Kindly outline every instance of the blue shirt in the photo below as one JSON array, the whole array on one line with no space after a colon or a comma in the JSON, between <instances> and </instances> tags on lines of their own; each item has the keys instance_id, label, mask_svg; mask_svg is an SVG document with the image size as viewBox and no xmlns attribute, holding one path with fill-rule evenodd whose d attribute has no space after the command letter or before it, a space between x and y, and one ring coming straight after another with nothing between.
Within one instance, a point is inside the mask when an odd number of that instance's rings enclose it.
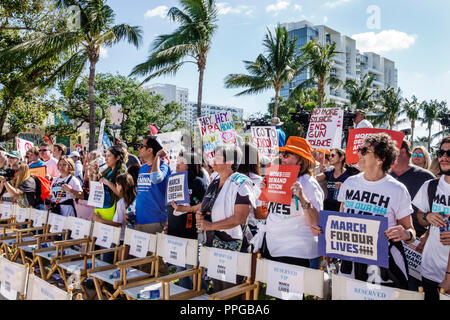
<instances>
[{"instance_id":1,"label":"blue shirt","mask_svg":"<svg viewBox=\"0 0 450 320\"><path fill-rule=\"evenodd\" d=\"M152 173L150 173L152 167L146 164L142 165L139 171L137 186L136 207L136 224L165 223L167 219L166 202L166 196L168 179L171 174L171 170L167 164L161 161L160 166L160 171Z\"/></svg>"},{"instance_id":2,"label":"blue shirt","mask_svg":"<svg viewBox=\"0 0 450 320\"><path fill-rule=\"evenodd\" d=\"M44 162L41 160L39 160L39 161L35 163L31 163L29 166L29 168L41 167L44 166Z\"/></svg>"},{"instance_id":3,"label":"blue shirt","mask_svg":"<svg viewBox=\"0 0 450 320\"><path fill-rule=\"evenodd\" d=\"M279 147L284 147L286 143L286 135L283 130L282 130L280 126L276 126L276 130L278 134L278 139Z\"/></svg>"}]
</instances>

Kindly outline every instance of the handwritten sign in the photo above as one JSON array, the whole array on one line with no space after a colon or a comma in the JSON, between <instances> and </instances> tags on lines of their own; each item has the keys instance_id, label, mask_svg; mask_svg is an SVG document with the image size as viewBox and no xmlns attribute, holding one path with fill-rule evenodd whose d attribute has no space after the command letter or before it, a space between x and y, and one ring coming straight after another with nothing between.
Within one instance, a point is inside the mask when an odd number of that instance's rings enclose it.
<instances>
[{"instance_id":1,"label":"handwritten sign","mask_svg":"<svg viewBox=\"0 0 450 320\"><path fill-rule=\"evenodd\" d=\"M257 148L260 155L268 158L271 162L276 157L277 153L276 149L279 145L278 140L278 135L276 129L276 127L272 126L268 126L266 127L251 127L252 141L253 145ZM249 159L254 161L256 164L256 158L254 159Z\"/></svg>"},{"instance_id":2,"label":"handwritten sign","mask_svg":"<svg viewBox=\"0 0 450 320\"><path fill-rule=\"evenodd\" d=\"M236 284L237 268L237 261L238 253L234 251L215 248L210 248L209 260L207 273L208 277L209 277L231 283Z\"/></svg>"},{"instance_id":3,"label":"handwritten sign","mask_svg":"<svg viewBox=\"0 0 450 320\"><path fill-rule=\"evenodd\" d=\"M187 266L186 265L186 256L187 240L175 237L167 236L165 244L165 255L164 260L168 263L183 267Z\"/></svg>"},{"instance_id":4,"label":"handwritten sign","mask_svg":"<svg viewBox=\"0 0 450 320\"><path fill-rule=\"evenodd\" d=\"M268 277L266 294L284 300L303 300L304 284L304 268L293 265L270 261L268 264Z\"/></svg>"},{"instance_id":5,"label":"handwritten sign","mask_svg":"<svg viewBox=\"0 0 450 320\"><path fill-rule=\"evenodd\" d=\"M364 144L364 140L368 134L387 133L396 143L397 148L400 150L404 136L403 132L394 131L390 130L373 128L361 128L359 129L350 129L349 132L347 145L346 150L346 164L353 164L359 162L359 157L357 153L359 147Z\"/></svg>"},{"instance_id":6,"label":"handwritten sign","mask_svg":"<svg viewBox=\"0 0 450 320\"><path fill-rule=\"evenodd\" d=\"M29 168L30 175L36 176L40 176L45 178L46 174L46 166L43 166L39 167Z\"/></svg>"},{"instance_id":7,"label":"handwritten sign","mask_svg":"<svg viewBox=\"0 0 450 320\"><path fill-rule=\"evenodd\" d=\"M176 172L176 164L177 158L181 150L181 139L182 135L181 131L175 131L171 132L163 133L157 135L160 144L167 152L167 157L169 162L169 166L172 172Z\"/></svg>"},{"instance_id":8,"label":"handwritten sign","mask_svg":"<svg viewBox=\"0 0 450 320\"><path fill-rule=\"evenodd\" d=\"M350 300L394 300L395 290L396 289L380 285L375 285L365 282L351 279L347 279L346 289L347 291L347 299Z\"/></svg>"},{"instance_id":9,"label":"handwritten sign","mask_svg":"<svg viewBox=\"0 0 450 320\"><path fill-rule=\"evenodd\" d=\"M110 248L112 244L114 231L114 227L109 225L101 224L100 223L99 231L99 235L96 240L95 244L100 246L104 248Z\"/></svg>"},{"instance_id":10,"label":"handwritten sign","mask_svg":"<svg viewBox=\"0 0 450 320\"><path fill-rule=\"evenodd\" d=\"M298 174L299 170L299 166L285 165L270 165L266 167L265 180L266 184L266 188L261 191L260 200L269 202L285 204L289 205L291 203L292 193L291 188L293 184L297 179Z\"/></svg>"},{"instance_id":11,"label":"handwritten sign","mask_svg":"<svg viewBox=\"0 0 450 320\"><path fill-rule=\"evenodd\" d=\"M94 181L90 181L90 191L88 201L88 205L95 207L103 207L104 201L105 192L104 191L104 187L102 183Z\"/></svg>"},{"instance_id":12,"label":"handwritten sign","mask_svg":"<svg viewBox=\"0 0 450 320\"><path fill-rule=\"evenodd\" d=\"M146 256L148 251L150 238L150 234L147 233L134 230L132 233L131 237L130 246L130 254L136 257L142 258Z\"/></svg>"},{"instance_id":13,"label":"handwritten sign","mask_svg":"<svg viewBox=\"0 0 450 320\"><path fill-rule=\"evenodd\" d=\"M408 266L409 275L419 280L420 281L422 280L421 271L421 267L422 255L418 252L416 250L417 245L421 242L417 240L413 243L408 245L404 242L403 241L403 245Z\"/></svg>"},{"instance_id":14,"label":"handwritten sign","mask_svg":"<svg viewBox=\"0 0 450 320\"><path fill-rule=\"evenodd\" d=\"M188 180L187 178L188 176L186 171L177 173L171 175L168 179L166 198L166 205L170 205L173 200L178 204L190 204L189 197Z\"/></svg>"},{"instance_id":15,"label":"handwritten sign","mask_svg":"<svg viewBox=\"0 0 450 320\"><path fill-rule=\"evenodd\" d=\"M322 229L323 233L319 235L319 255L337 258L344 260L363 263L388 268L388 241L383 232L387 229L387 218L385 217L358 215L347 213L341 213L329 211L320 211L319 218L319 224Z\"/></svg>"},{"instance_id":16,"label":"handwritten sign","mask_svg":"<svg viewBox=\"0 0 450 320\"><path fill-rule=\"evenodd\" d=\"M214 152L215 148L223 144L231 144L236 145L236 135L234 122L232 118L232 114L229 112L221 112L213 115L197 118L198 123L202 137L203 146L207 161L211 161L214 157Z\"/></svg>"},{"instance_id":17,"label":"handwritten sign","mask_svg":"<svg viewBox=\"0 0 450 320\"><path fill-rule=\"evenodd\" d=\"M306 140L315 148L329 149L342 147L341 146L344 111L339 108L318 108L313 110L310 119Z\"/></svg>"}]
</instances>

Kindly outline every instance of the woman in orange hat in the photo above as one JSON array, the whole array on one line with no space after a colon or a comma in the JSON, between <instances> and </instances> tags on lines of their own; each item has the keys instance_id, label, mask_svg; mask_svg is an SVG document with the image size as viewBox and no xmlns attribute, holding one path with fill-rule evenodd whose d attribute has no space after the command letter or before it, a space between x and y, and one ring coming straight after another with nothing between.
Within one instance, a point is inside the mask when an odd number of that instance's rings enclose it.
<instances>
[{"instance_id":1,"label":"woman in orange hat","mask_svg":"<svg viewBox=\"0 0 450 320\"><path fill-rule=\"evenodd\" d=\"M312 232L311 226L317 224L319 211L323 208L323 204L324 194L317 181L313 176L314 167L316 163L312 155L312 147L304 138L290 136L284 147L279 148L281 165L295 165L300 167L299 174L296 182L292 185L293 195L290 205L281 204L272 202L268 202L268 216L266 221L265 230L260 229L257 236L252 241L256 249L261 247L262 256L271 260L307 267L310 265L310 259L318 258L318 244L317 239Z\"/></svg>"}]
</instances>

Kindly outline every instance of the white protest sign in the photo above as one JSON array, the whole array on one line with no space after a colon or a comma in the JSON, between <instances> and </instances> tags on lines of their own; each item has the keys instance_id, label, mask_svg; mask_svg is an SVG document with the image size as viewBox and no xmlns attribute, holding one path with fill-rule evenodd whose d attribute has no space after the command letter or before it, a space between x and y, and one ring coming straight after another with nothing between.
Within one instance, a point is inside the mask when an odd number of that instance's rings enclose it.
<instances>
[{"instance_id":1,"label":"white protest sign","mask_svg":"<svg viewBox=\"0 0 450 320\"><path fill-rule=\"evenodd\" d=\"M32 142L22 139L18 138L16 138L17 151L19 152L23 160L25 156L27 151L31 149L34 145Z\"/></svg>"},{"instance_id":2,"label":"white protest sign","mask_svg":"<svg viewBox=\"0 0 450 320\"><path fill-rule=\"evenodd\" d=\"M167 157L169 161L169 165L172 172L176 172L176 164L177 158L181 150L181 140L182 136L181 131L174 131L165 133L157 134L158 140L161 145L167 152Z\"/></svg>"},{"instance_id":3,"label":"white protest sign","mask_svg":"<svg viewBox=\"0 0 450 320\"><path fill-rule=\"evenodd\" d=\"M26 219L29 219L29 208L16 207L16 222L25 222Z\"/></svg>"},{"instance_id":4,"label":"white protest sign","mask_svg":"<svg viewBox=\"0 0 450 320\"><path fill-rule=\"evenodd\" d=\"M95 181L90 181L90 190L88 201L88 205L95 207L103 207L104 203L104 195L105 197L104 187L102 183Z\"/></svg>"},{"instance_id":5,"label":"white protest sign","mask_svg":"<svg viewBox=\"0 0 450 320\"><path fill-rule=\"evenodd\" d=\"M252 139L253 144L258 150L261 156L267 157L271 161L276 157L277 153L276 149L279 145L278 140L278 135L275 126L268 126L266 127L251 127ZM250 159L251 163L256 163L256 159Z\"/></svg>"},{"instance_id":6,"label":"white protest sign","mask_svg":"<svg viewBox=\"0 0 450 320\"><path fill-rule=\"evenodd\" d=\"M99 235L96 240L95 244L100 246L104 248L110 248L112 244L113 237L114 231L114 227L109 225L101 224L99 230Z\"/></svg>"},{"instance_id":7,"label":"white protest sign","mask_svg":"<svg viewBox=\"0 0 450 320\"><path fill-rule=\"evenodd\" d=\"M236 284L237 268L237 261L238 253L234 251L215 248L210 248L210 253L209 258L207 275L212 278L235 284Z\"/></svg>"},{"instance_id":8,"label":"white protest sign","mask_svg":"<svg viewBox=\"0 0 450 320\"><path fill-rule=\"evenodd\" d=\"M347 295L346 299L349 300L394 300L395 289L377 284L372 284L367 282L359 281L348 278L346 283Z\"/></svg>"},{"instance_id":9,"label":"white protest sign","mask_svg":"<svg viewBox=\"0 0 450 320\"><path fill-rule=\"evenodd\" d=\"M71 217L72 221L72 229L71 238L74 239L81 239L85 237L85 236L89 236L91 224L89 220L87 220L79 218Z\"/></svg>"},{"instance_id":10,"label":"white protest sign","mask_svg":"<svg viewBox=\"0 0 450 320\"><path fill-rule=\"evenodd\" d=\"M106 118L101 121L99 134L98 139L98 144L97 149L98 153L102 154L102 144L104 132L105 122L106 122Z\"/></svg>"},{"instance_id":11,"label":"white protest sign","mask_svg":"<svg viewBox=\"0 0 450 320\"><path fill-rule=\"evenodd\" d=\"M147 255L149 244L150 238L150 234L147 233L134 230L132 233L131 237L130 246L130 252L129 250L130 255L141 258L145 257Z\"/></svg>"},{"instance_id":12,"label":"white protest sign","mask_svg":"<svg viewBox=\"0 0 450 320\"><path fill-rule=\"evenodd\" d=\"M417 240L415 242L409 245L403 242L403 245L408 265L409 275L421 281L422 280L421 271L421 265L422 255L418 252L416 250L417 245L421 242Z\"/></svg>"},{"instance_id":13,"label":"white protest sign","mask_svg":"<svg viewBox=\"0 0 450 320\"><path fill-rule=\"evenodd\" d=\"M232 114L229 112L222 112L213 115L197 118L197 120L202 137L203 146L207 161L211 161L214 157L214 151L216 147L225 144L231 144L236 145L236 135L234 122L232 118Z\"/></svg>"},{"instance_id":14,"label":"white protest sign","mask_svg":"<svg viewBox=\"0 0 450 320\"><path fill-rule=\"evenodd\" d=\"M173 237L169 236L166 236L165 249L165 255L164 260L167 262L178 266L185 267L186 263L186 256L187 240Z\"/></svg>"},{"instance_id":15,"label":"white protest sign","mask_svg":"<svg viewBox=\"0 0 450 320\"><path fill-rule=\"evenodd\" d=\"M313 148L332 149L341 147L342 132L344 112L341 108L318 108L313 110L311 115L306 138Z\"/></svg>"},{"instance_id":16,"label":"white protest sign","mask_svg":"<svg viewBox=\"0 0 450 320\"><path fill-rule=\"evenodd\" d=\"M297 266L276 262L270 260L268 263L268 277L266 293L271 296L285 300L302 300L304 291L304 268Z\"/></svg>"},{"instance_id":17,"label":"white protest sign","mask_svg":"<svg viewBox=\"0 0 450 320\"><path fill-rule=\"evenodd\" d=\"M50 233L56 233L61 232L66 228L67 218L66 216L63 216L56 214L51 213L50 220L51 227L50 229Z\"/></svg>"}]
</instances>

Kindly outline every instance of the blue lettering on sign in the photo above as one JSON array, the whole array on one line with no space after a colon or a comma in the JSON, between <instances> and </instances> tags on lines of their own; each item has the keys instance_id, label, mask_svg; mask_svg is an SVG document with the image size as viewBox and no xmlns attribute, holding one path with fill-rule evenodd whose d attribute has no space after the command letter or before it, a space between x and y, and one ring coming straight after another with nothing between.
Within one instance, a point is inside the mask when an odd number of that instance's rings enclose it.
<instances>
[{"instance_id":1,"label":"blue lettering on sign","mask_svg":"<svg viewBox=\"0 0 450 320\"><path fill-rule=\"evenodd\" d=\"M354 292L361 295L364 295L364 299L367 300L375 300L376 298L381 299L386 299L387 295L383 292L381 292L373 290L357 288L354 288Z\"/></svg>"}]
</instances>

